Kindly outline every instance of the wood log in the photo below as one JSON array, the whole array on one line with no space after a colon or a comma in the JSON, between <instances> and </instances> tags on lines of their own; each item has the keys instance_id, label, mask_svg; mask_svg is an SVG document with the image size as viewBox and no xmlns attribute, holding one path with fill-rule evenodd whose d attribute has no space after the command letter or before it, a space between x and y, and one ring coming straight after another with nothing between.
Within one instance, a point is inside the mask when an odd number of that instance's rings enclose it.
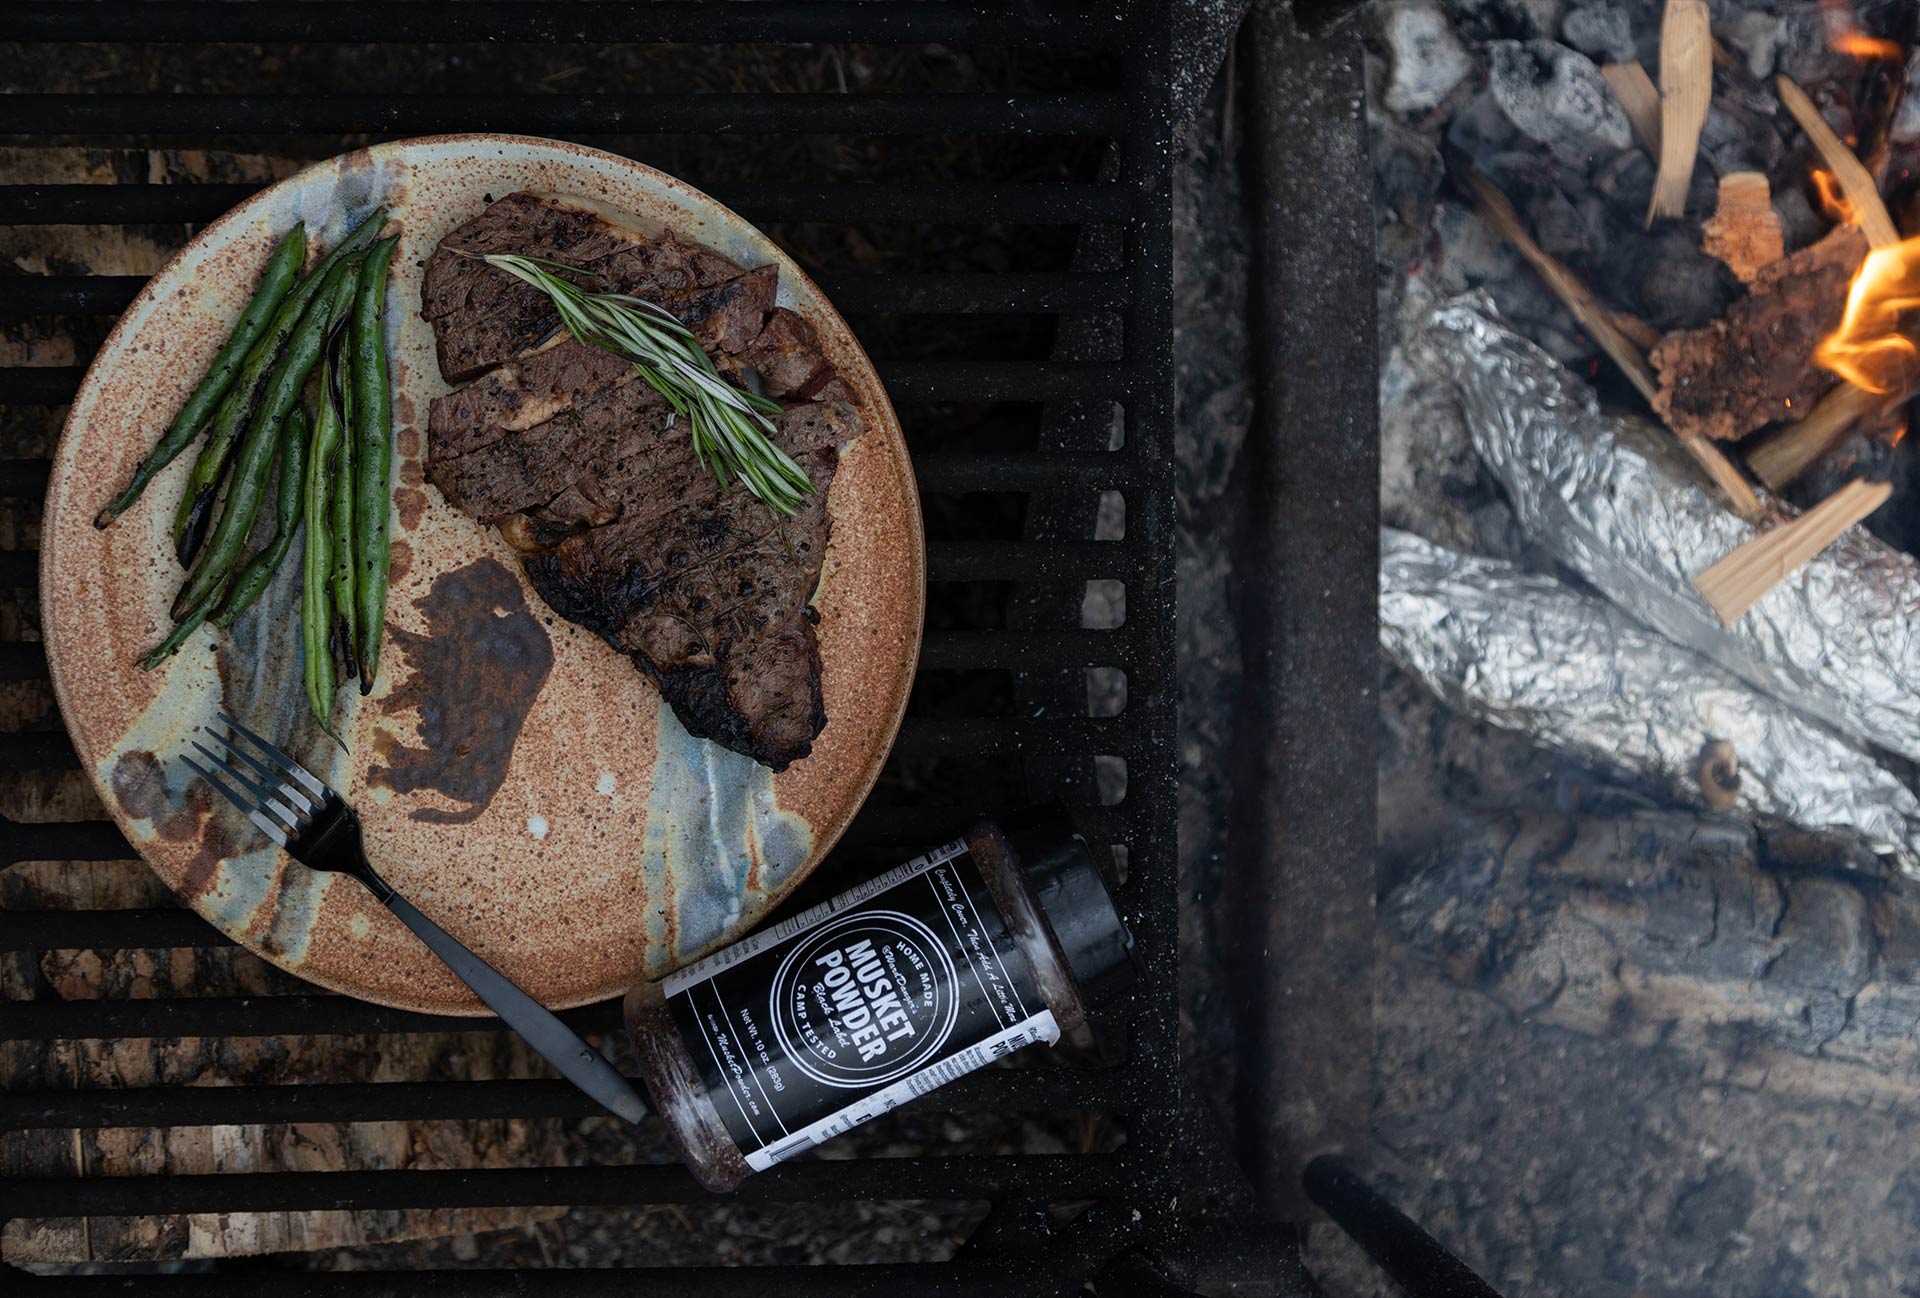
<instances>
[{"instance_id":1,"label":"wood log","mask_svg":"<svg viewBox=\"0 0 1920 1298\"><path fill-rule=\"evenodd\" d=\"M1650 358L1660 380L1653 406L1677 432L1721 440L1737 439L1769 423L1808 409L1836 382L1835 376L1809 362L1814 348L1841 320L1849 283L1868 253L1867 242L1856 227L1845 226L1758 272L1747 296L1734 303L1721 318L1702 328L1668 335Z\"/></svg>"},{"instance_id":2,"label":"wood log","mask_svg":"<svg viewBox=\"0 0 1920 1298\"><path fill-rule=\"evenodd\" d=\"M1784 235L1780 218L1772 207L1769 182L1762 172L1737 172L1720 177L1716 213L1703 224L1703 250L1728 266L1743 283L1752 284L1763 269L1785 257Z\"/></svg>"},{"instance_id":3,"label":"wood log","mask_svg":"<svg viewBox=\"0 0 1920 1298\"><path fill-rule=\"evenodd\" d=\"M1907 1105L1920 1099L1920 898L1912 889L1888 888L1870 855L1854 858L1860 870L1832 870L1832 859L1802 866L1785 851L1799 836L1684 812L1649 812L1617 819L1579 818L1543 813L1488 817L1436 851L1380 908L1382 930L1453 981L1534 1022L1625 1044L1661 1048L1690 1061L1702 1082L1862 1106Z\"/></svg>"}]
</instances>

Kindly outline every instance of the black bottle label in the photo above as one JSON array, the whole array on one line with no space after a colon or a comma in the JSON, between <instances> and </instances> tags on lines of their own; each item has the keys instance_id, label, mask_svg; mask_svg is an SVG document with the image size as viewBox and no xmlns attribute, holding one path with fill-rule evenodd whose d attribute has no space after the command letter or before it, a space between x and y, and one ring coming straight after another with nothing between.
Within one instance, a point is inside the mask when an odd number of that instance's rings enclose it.
<instances>
[{"instance_id":1,"label":"black bottle label","mask_svg":"<svg viewBox=\"0 0 1920 1298\"><path fill-rule=\"evenodd\" d=\"M964 842L958 841L917 858L842 896L799 914L665 979L665 1000L711 1100L751 1168L764 1169L1026 1044L1058 1039L1058 1026L1039 996L1032 970L1014 940Z\"/></svg>"}]
</instances>

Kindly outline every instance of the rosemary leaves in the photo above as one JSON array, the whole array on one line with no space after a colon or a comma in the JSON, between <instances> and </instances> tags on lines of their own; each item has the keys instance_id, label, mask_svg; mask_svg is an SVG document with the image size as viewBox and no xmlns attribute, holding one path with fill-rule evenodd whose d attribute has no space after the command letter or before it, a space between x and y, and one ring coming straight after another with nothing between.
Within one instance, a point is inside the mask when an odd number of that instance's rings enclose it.
<instances>
[{"instance_id":1,"label":"rosemary leaves","mask_svg":"<svg viewBox=\"0 0 1920 1298\"><path fill-rule=\"evenodd\" d=\"M685 419L697 458L724 485L734 480L780 515L792 515L815 488L805 471L772 440L773 426L766 416L780 412L777 403L734 386L724 380L691 331L661 307L629 295L589 292L565 276L584 273L563 263L516 254L490 254L479 258L545 292L574 339L631 359L642 378L668 401L678 417Z\"/></svg>"}]
</instances>

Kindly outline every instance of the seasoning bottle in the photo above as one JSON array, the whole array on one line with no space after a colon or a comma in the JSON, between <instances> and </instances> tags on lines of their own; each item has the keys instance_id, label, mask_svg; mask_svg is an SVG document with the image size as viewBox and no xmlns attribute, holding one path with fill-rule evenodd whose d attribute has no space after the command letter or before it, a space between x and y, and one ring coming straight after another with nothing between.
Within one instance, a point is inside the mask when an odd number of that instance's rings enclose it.
<instances>
[{"instance_id":1,"label":"seasoning bottle","mask_svg":"<svg viewBox=\"0 0 1920 1298\"><path fill-rule=\"evenodd\" d=\"M834 899L788 918L628 996L624 1013L649 1089L687 1164L705 1187L718 1192L1025 1045L1054 1041L1084 1024L1088 1007L1130 986L1136 975L1133 940L1091 855L1063 810L1055 805L976 825L966 834Z\"/></svg>"}]
</instances>

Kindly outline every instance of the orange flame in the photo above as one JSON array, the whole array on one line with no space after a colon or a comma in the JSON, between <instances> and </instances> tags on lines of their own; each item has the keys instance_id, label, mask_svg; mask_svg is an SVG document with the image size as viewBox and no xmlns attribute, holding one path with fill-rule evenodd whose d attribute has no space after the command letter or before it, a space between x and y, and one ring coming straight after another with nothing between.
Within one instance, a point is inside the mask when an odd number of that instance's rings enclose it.
<instances>
[{"instance_id":1,"label":"orange flame","mask_svg":"<svg viewBox=\"0 0 1920 1298\"><path fill-rule=\"evenodd\" d=\"M1853 30L1830 37L1829 44L1833 51L1862 59L1902 60L1904 54L1896 41L1871 37Z\"/></svg>"},{"instance_id":2,"label":"orange flame","mask_svg":"<svg viewBox=\"0 0 1920 1298\"><path fill-rule=\"evenodd\" d=\"M1811 172L1820 205L1827 216L1838 224L1850 224L1855 222L1856 212L1853 203L1846 195L1834 173L1824 169L1815 168Z\"/></svg>"},{"instance_id":3,"label":"orange flame","mask_svg":"<svg viewBox=\"0 0 1920 1298\"><path fill-rule=\"evenodd\" d=\"M1813 360L1864 391L1879 394L1909 391L1920 381L1920 349L1901 329L1903 314L1920 308L1920 237L1871 252L1852 282L1841 325L1815 348Z\"/></svg>"},{"instance_id":4,"label":"orange flame","mask_svg":"<svg viewBox=\"0 0 1920 1298\"><path fill-rule=\"evenodd\" d=\"M1863 32L1853 14L1848 0L1822 0L1822 8L1828 35L1829 50L1862 59L1902 60L1905 54L1897 42L1869 36Z\"/></svg>"}]
</instances>

